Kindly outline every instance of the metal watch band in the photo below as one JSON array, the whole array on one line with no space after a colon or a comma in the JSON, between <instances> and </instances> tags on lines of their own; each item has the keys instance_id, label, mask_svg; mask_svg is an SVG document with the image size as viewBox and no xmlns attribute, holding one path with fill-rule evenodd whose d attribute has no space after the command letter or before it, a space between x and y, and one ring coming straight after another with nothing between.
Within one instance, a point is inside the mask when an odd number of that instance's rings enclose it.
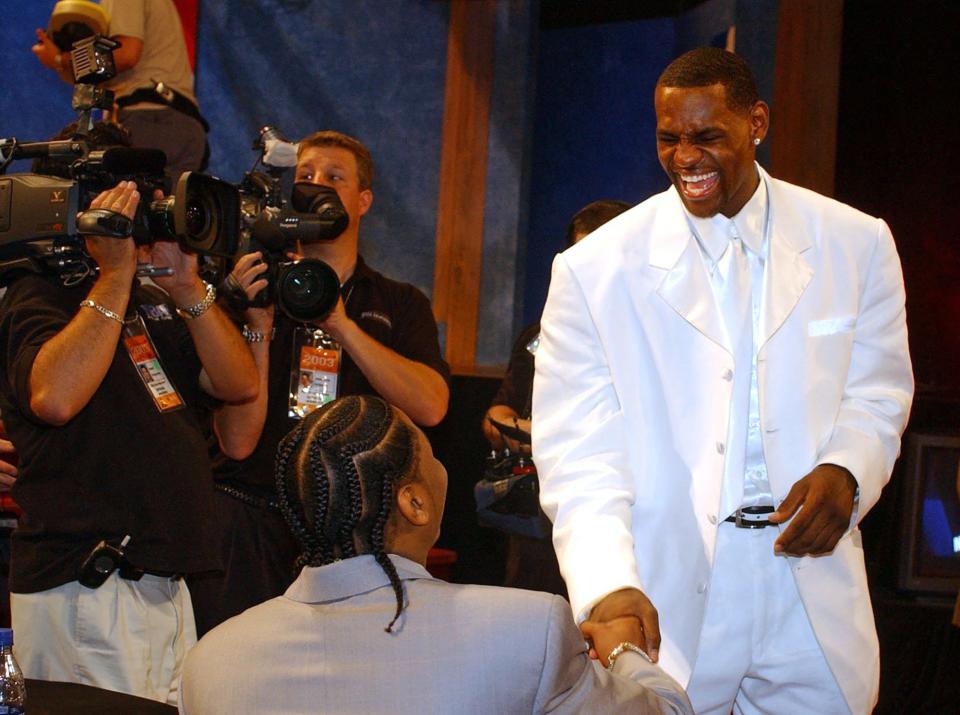
<instances>
[{"instance_id":1,"label":"metal watch band","mask_svg":"<svg viewBox=\"0 0 960 715\"><path fill-rule=\"evenodd\" d=\"M242 335L245 340L250 343L258 343L272 340L275 336L277 328L273 327L268 335L261 331L249 328L247 325L244 325L242 331Z\"/></svg>"},{"instance_id":2,"label":"metal watch band","mask_svg":"<svg viewBox=\"0 0 960 715\"><path fill-rule=\"evenodd\" d=\"M216 297L216 288L211 284L204 281L206 292L204 299L197 304L182 308L178 307L177 310L178 315L187 320L195 319L199 317L204 313L214 304Z\"/></svg>"}]
</instances>

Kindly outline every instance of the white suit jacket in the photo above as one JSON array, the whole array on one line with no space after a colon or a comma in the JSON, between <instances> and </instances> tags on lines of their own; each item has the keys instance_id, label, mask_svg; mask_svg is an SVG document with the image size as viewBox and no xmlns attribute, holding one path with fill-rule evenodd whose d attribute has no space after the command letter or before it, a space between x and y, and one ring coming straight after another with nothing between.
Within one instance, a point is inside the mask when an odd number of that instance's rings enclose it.
<instances>
[{"instance_id":1,"label":"white suit jacket","mask_svg":"<svg viewBox=\"0 0 960 715\"><path fill-rule=\"evenodd\" d=\"M715 547L720 496L734 364L696 239L692 236L677 192L672 188L627 211L555 259L537 355L533 402L533 448L541 482L541 502L554 523L554 541L575 614L582 619L603 595L628 585L643 590L658 609L663 640L660 663L686 685L696 656ZM782 502L793 484L821 462L846 466L859 483L858 520L874 505L891 472L911 403L913 384L907 344L902 275L892 236L885 223L813 192L762 175L768 182L771 217L769 253L763 288L757 368L763 448L774 499ZM791 559L801 597L819 642L853 712L865 712L876 699L879 669L878 647L868 593L859 529L851 528L828 557Z\"/></svg>"},{"instance_id":2,"label":"white suit jacket","mask_svg":"<svg viewBox=\"0 0 960 715\"><path fill-rule=\"evenodd\" d=\"M187 656L182 677L180 711L194 715L269 713L274 715L330 713L341 715L468 713L499 715L515 713L693 713L682 689L672 678L634 653L626 653L616 660L615 674L604 670L589 658L566 601L550 594L491 587L455 585L436 580L420 565L395 555L391 557L404 583L408 604L392 635L384 632L396 609L395 595L387 577L372 556L359 556L317 568L305 568L286 594L250 609L209 632Z\"/></svg>"}]
</instances>

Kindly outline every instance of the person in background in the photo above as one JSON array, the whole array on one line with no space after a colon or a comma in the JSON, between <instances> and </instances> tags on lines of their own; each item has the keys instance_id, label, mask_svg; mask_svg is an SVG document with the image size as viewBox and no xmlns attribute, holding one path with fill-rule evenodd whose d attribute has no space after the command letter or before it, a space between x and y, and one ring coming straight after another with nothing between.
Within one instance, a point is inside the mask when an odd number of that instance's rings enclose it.
<instances>
[{"instance_id":1,"label":"person in background","mask_svg":"<svg viewBox=\"0 0 960 715\"><path fill-rule=\"evenodd\" d=\"M450 584L433 578L424 567L429 550L439 535L447 487L447 472L433 455L426 437L403 412L375 396L342 397L309 414L283 439L277 451L276 476L282 514L301 545L300 575L284 594L223 623L202 638L184 663L179 712L209 715L244 712L323 712L396 715L461 711L473 713L693 713L681 688L629 643L610 643L609 628L596 624L593 646L613 655L609 672L590 657L565 601L558 596L504 588ZM636 619L625 625L640 633Z\"/></svg>"},{"instance_id":2,"label":"person in background","mask_svg":"<svg viewBox=\"0 0 960 715\"><path fill-rule=\"evenodd\" d=\"M194 90L194 76L188 54L180 17L172 0L101 0L100 4L107 16L109 36L121 44L113 53L117 76L104 85L115 93L116 121L130 132L133 147L160 149L167 155L166 174L174 185L182 172L205 169L207 162L206 122L201 115ZM67 82L74 82L69 52L60 49L43 29L36 29L37 42L31 49L43 65L57 72Z\"/></svg>"},{"instance_id":3,"label":"person in background","mask_svg":"<svg viewBox=\"0 0 960 715\"><path fill-rule=\"evenodd\" d=\"M501 450L506 446L514 453L529 453L529 446L504 437L494 426L493 421L518 428L529 434L536 349L539 343L540 322L536 321L522 330L514 344L505 376L481 423L484 435L493 449ZM542 590L562 595L566 592L549 536L541 539L512 533L509 537L504 586ZM571 218L566 233L565 247L569 248L610 220L630 208L630 204L616 200L597 200L583 207Z\"/></svg>"}]
</instances>

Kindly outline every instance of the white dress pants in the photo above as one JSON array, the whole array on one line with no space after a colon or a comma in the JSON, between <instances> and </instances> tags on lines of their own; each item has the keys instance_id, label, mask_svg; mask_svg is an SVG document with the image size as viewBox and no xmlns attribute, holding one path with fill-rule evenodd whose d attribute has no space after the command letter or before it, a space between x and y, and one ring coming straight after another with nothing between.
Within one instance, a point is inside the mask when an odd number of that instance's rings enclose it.
<instances>
[{"instance_id":1,"label":"white dress pants","mask_svg":"<svg viewBox=\"0 0 960 715\"><path fill-rule=\"evenodd\" d=\"M745 529L724 521L719 528L714 565L698 653L687 691L697 715L750 715L762 713L848 715L850 711L819 646L800 598L787 558L774 555L774 543L780 532L777 528Z\"/></svg>"}]
</instances>

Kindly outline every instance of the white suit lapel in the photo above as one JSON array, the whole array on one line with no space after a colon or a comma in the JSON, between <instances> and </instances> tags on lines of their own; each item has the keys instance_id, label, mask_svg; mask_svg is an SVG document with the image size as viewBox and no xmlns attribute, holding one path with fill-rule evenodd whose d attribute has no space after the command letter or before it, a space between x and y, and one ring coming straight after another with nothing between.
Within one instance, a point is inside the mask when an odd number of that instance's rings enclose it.
<instances>
[{"instance_id":1,"label":"white suit lapel","mask_svg":"<svg viewBox=\"0 0 960 715\"><path fill-rule=\"evenodd\" d=\"M765 272L765 280L758 349L762 348L784 323L796 305L813 276L813 269L802 254L814 245L803 227L803 217L797 214L787 198L783 196L777 181L772 179L761 168L761 174L767 182L770 204L770 227L768 261Z\"/></svg>"},{"instance_id":2,"label":"white suit lapel","mask_svg":"<svg viewBox=\"0 0 960 715\"><path fill-rule=\"evenodd\" d=\"M650 265L667 271L657 290L659 296L698 331L730 352L721 316L713 295L708 274L697 242L690 230L675 188L671 187L664 209L657 217L654 232L656 238L652 243L650 255Z\"/></svg>"}]
</instances>

